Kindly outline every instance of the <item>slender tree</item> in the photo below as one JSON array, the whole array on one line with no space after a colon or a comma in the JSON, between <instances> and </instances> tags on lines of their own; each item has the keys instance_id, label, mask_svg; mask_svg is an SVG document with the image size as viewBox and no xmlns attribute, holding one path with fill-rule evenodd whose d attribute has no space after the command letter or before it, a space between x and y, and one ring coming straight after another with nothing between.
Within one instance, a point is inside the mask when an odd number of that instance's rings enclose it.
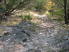
<instances>
[{"instance_id":1,"label":"slender tree","mask_svg":"<svg viewBox=\"0 0 69 52\"><path fill-rule=\"evenodd\" d=\"M2 0L2 2L4 6L4 7L6 11L6 0Z\"/></svg>"},{"instance_id":2,"label":"slender tree","mask_svg":"<svg viewBox=\"0 0 69 52\"><path fill-rule=\"evenodd\" d=\"M67 13L67 6L66 8L67 4L67 0L64 0L64 11L65 15L64 16L65 20L65 24L68 24Z\"/></svg>"}]
</instances>

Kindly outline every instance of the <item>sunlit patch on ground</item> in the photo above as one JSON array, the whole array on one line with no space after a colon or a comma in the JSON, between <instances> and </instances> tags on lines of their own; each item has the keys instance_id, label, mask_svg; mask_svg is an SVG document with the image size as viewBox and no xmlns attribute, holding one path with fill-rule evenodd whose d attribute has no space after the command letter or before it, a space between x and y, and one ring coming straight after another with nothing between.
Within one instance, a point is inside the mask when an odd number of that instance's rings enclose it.
<instances>
[{"instance_id":1,"label":"sunlit patch on ground","mask_svg":"<svg viewBox=\"0 0 69 52\"><path fill-rule=\"evenodd\" d=\"M40 26L44 28L45 27L53 27L53 24L49 23L42 23Z\"/></svg>"},{"instance_id":2,"label":"sunlit patch on ground","mask_svg":"<svg viewBox=\"0 0 69 52\"><path fill-rule=\"evenodd\" d=\"M16 14L13 16L18 16L24 20L23 18L26 16L30 16L31 19L32 17L31 21L32 23L36 23L36 24L42 21L40 20L42 19L37 19L40 18L42 17L40 16L45 17L45 15L39 15L39 13L32 11L24 11L18 10L20 11L13 11L15 12L12 12Z\"/></svg>"}]
</instances>

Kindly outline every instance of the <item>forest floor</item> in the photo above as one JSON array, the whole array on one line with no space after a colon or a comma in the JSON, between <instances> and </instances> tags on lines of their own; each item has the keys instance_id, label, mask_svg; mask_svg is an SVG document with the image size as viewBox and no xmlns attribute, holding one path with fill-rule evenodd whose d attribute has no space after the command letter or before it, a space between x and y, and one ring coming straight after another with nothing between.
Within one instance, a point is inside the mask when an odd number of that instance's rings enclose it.
<instances>
[{"instance_id":1,"label":"forest floor","mask_svg":"<svg viewBox=\"0 0 69 52\"><path fill-rule=\"evenodd\" d=\"M60 52L59 50L63 51L61 52L66 51L65 52L69 51L69 29L68 28L69 26L64 25L56 21L51 20L53 19L48 18L48 16L44 14L40 15L40 14L34 12L30 12L28 13L28 11L23 12L19 10L20 11L16 11L12 12L15 14L13 15L9 18L8 19L7 23L3 22L0 27L0 52ZM22 15L29 14L30 13L31 17L32 15L32 20L30 21L26 21L26 22L22 20L23 15L22 17Z\"/></svg>"}]
</instances>

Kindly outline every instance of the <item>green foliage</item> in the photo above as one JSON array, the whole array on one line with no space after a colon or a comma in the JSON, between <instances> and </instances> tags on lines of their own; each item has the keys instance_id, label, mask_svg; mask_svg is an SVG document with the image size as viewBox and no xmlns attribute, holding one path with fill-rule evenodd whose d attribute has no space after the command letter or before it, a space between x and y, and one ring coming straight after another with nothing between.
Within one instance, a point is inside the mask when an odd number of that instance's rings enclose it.
<instances>
[{"instance_id":1,"label":"green foliage","mask_svg":"<svg viewBox=\"0 0 69 52\"><path fill-rule=\"evenodd\" d=\"M40 11L40 10L44 9L43 5L45 4L45 0L40 0L36 1L36 2L35 6L34 6L36 10Z\"/></svg>"},{"instance_id":2,"label":"green foliage","mask_svg":"<svg viewBox=\"0 0 69 52\"><path fill-rule=\"evenodd\" d=\"M6 10L9 11L15 8L19 7L20 3L25 1L23 0L7 0L6 5ZM26 0L26 2L27 2L27 1Z\"/></svg>"},{"instance_id":3,"label":"green foliage","mask_svg":"<svg viewBox=\"0 0 69 52\"><path fill-rule=\"evenodd\" d=\"M23 19L23 21L27 21L32 19L30 15L29 13L29 15L21 16Z\"/></svg>"},{"instance_id":4,"label":"green foliage","mask_svg":"<svg viewBox=\"0 0 69 52\"><path fill-rule=\"evenodd\" d=\"M27 15L25 16L24 17L25 22L27 20L31 20L31 16L30 15Z\"/></svg>"},{"instance_id":5,"label":"green foliage","mask_svg":"<svg viewBox=\"0 0 69 52\"><path fill-rule=\"evenodd\" d=\"M63 8L64 4L64 0L51 0L56 3L55 7L58 8Z\"/></svg>"},{"instance_id":6,"label":"green foliage","mask_svg":"<svg viewBox=\"0 0 69 52\"><path fill-rule=\"evenodd\" d=\"M4 0L7 2L0 4L0 8L2 8L2 10L6 10L3 12L11 12L16 9L22 7L23 9L26 4L27 6L29 2L30 4L30 0Z\"/></svg>"},{"instance_id":7,"label":"green foliage","mask_svg":"<svg viewBox=\"0 0 69 52\"><path fill-rule=\"evenodd\" d=\"M6 6L6 10L10 10L16 6L15 4L19 5L16 3L16 0L7 0Z\"/></svg>"},{"instance_id":8,"label":"green foliage","mask_svg":"<svg viewBox=\"0 0 69 52\"><path fill-rule=\"evenodd\" d=\"M63 21L64 19L64 9L60 8L56 9L50 12L50 15L52 19L60 21ZM52 18L52 17L53 17L54 18Z\"/></svg>"},{"instance_id":9,"label":"green foliage","mask_svg":"<svg viewBox=\"0 0 69 52\"><path fill-rule=\"evenodd\" d=\"M62 17L64 16L64 10L62 9L56 9L58 10L54 10L54 14L58 15Z\"/></svg>"},{"instance_id":10,"label":"green foliage","mask_svg":"<svg viewBox=\"0 0 69 52\"><path fill-rule=\"evenodd\" d=\"M4 12L7 12L16 7L18 4L17 0L5 0L5 3L0 4L1 11L2 10L4 10Z\"/></svg>"}]
</instances>

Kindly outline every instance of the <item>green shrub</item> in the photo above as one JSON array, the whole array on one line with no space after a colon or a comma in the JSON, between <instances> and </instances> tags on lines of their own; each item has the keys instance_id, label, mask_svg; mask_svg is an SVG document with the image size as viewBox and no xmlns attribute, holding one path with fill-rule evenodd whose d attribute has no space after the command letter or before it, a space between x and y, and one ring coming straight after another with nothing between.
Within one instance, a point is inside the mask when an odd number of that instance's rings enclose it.
<instances>
[{"instance_id":1,"label":"green shrub","mask_svg":"<svg viewBox=\"0 0 69 52\"><path fill-rule=\"evenodd\" d=\"M51 18L59 21L63 21L64 19L64 9L59 9L61 8L57 9L56 9L51 12L50 11L50 16L54 17L53 18Z\"/></svg>"},{"instance_id":2,"label":"green shrub","mask_svg":"<svg viewBox=\"0 0 69 52\"><path fill-rule=\"evenodd\" d=\"M59 10L54 10L54 14L62 16L64 16L64 10L62 9L57 9Z\"/></svg>"},{"instance_id":3,"label":"green shrub","mask_svg":"<svg viewBox=\"0 0 69 52\"><path fill-rule=\"evenodd\" d=\"M36 10L40 11L41 10L45 8L43 7L45 2L45 0L41 0L39 1L40 0L36 1L35 6L34 6Z\"/></svg>"},{"instance_id":4,"label":"green shrub","mask_svg":"<svg viewBox=\"0 0 69 52\"><path fill-rule=\"evenodd\" d=\"M21 6L21 8L24 8L24 6L29 4L29 1L31 1L31 0L6 0L6 2L5 3L0 4L0 8L4 9L5 10L4 13L11 13L13 10L20 8L20 6ZM21 5L22 5L22 6Z\"/></svg>"},{"instance_id":5,"label":"green shrub","mask_svg":"<svg viewBox=\"0 0 69 52\"><path fill-rule=\"evenodd\" d=\"M29 15L25 15L23 18L24 21L27 21L32 19L30 15L29 13Z\"/></svg>"}]
</instances>

